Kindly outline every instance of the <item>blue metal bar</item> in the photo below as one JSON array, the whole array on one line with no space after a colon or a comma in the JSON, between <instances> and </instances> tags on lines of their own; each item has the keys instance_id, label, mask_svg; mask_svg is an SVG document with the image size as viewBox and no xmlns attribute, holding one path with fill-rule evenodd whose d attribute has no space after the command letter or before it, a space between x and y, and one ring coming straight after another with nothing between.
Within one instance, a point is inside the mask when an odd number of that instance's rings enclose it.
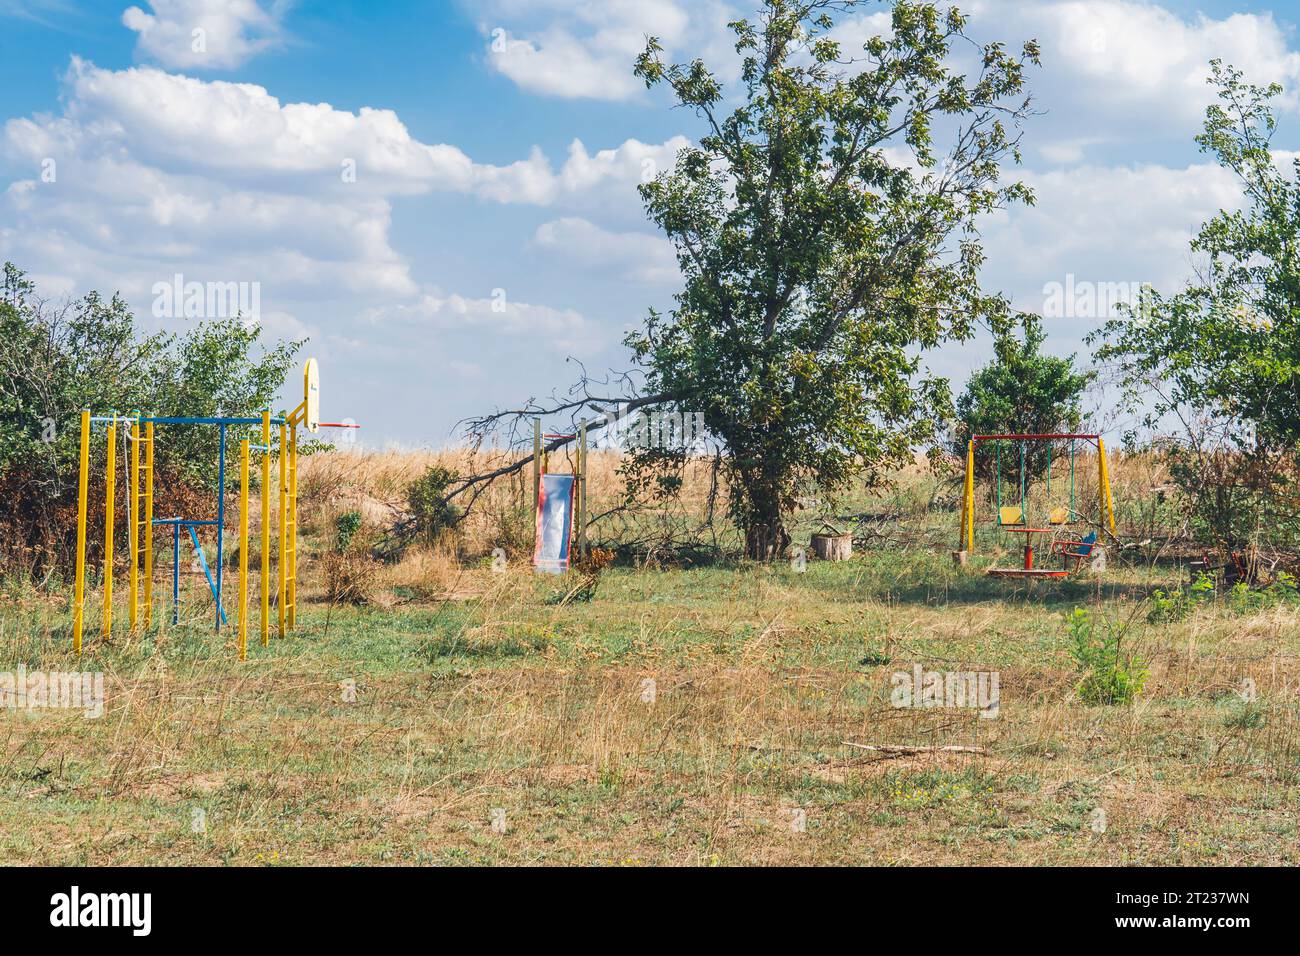
<instances>
[{"instance_id":1,"label":"blue metal bar","mask_svg":"<svg viewBox=\"0 0 1300 956\"><path fill-rule=\"evenodd\" d=\"M197 556L214 597L218 596L218 588L214 581L204 557L203 552L194 530L191 526L188 530L196 551ZM218 598L217 606L219 621L227 623L225 615Z\"/></svg>"}]
</instances>

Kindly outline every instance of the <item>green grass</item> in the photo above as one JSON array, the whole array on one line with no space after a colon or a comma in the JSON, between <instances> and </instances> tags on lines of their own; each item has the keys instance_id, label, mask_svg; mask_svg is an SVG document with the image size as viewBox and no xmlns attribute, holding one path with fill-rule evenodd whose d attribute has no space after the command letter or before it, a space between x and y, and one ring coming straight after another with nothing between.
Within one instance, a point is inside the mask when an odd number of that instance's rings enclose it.
<instances>
[{"instance_id":1,"label":"green grass","mask_svg":"<svg viewBox=\"0 0 1300 956\"><path fill-rule=\"evenodd\" d=\"M0 714L0 847L12 863L447 864L526 863L1230 864L1296 863L1300 746L1296 731L1300 617L1294 608L1211 603L1172 623L1147 622L1148 594L1179 583L1165 572L1112 567L1104 581L1002 582L953 563L945 550L871 551L843 564L726 565L682 570L608 569L590 603L548 604L555 580L473 569L458 600L391 607L329 607L304 599L298 631L262 649L252 622L248 662L235 662L232 632L215 635L200 592L186 595L186 622L100 643L94 612L82 661L70 655L66 597L12 591L0 607L0 668L103 670L109 699L99 720L61 711ZM1132 646L1151 670L1146 687L1131 706L1091 706L1079 700L1067 618L1075 607L1134 622ZM937 670L997 670L1001 677L1001 713L989 721L968 710L891 708L890 676L915 664ZM985 753L875 753L847 745L974 746ZM1258 699L1244 702L1235 688L1253 679ZM805 833L790 827L796 807L808 815ZM489 825L497 808L505 810L505 834ZM1090 825L1096 808L1106 811L1105 832ZM647 678L656 682L654 703L643 700Z\"/></svg>"}]
</instances>

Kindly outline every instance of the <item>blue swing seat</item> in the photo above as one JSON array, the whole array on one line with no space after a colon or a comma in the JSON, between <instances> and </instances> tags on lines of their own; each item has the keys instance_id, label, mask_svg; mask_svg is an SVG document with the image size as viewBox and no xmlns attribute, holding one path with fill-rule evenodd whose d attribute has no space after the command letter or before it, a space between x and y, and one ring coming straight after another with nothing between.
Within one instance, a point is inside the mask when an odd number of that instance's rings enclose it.
<instances>
[{"instance_id":1,"label":"blue swing seat","mask_svg":"<svg viewBox=\"0 0 1300 956\"><path fill-rule=\"evenodd\" d=\"M1061 555L1066 565L1072 558L1075 562L1074 570L1078 570L1084 560L1091 556L1097 542L1097 533L1093 531L1080 538L1076 537L1064 538L1055 542L1053 546L1054 553Z\"/></svg>"}]
</instances>

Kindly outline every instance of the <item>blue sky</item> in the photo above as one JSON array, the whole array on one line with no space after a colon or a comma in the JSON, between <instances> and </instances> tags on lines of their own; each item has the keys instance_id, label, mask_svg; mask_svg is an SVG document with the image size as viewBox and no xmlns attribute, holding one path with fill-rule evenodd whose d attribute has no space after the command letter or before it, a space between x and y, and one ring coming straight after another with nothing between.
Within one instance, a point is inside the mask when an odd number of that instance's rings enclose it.
<instances>
[{"instance_id":1,"label":"blue sky","mask_svg":"<svg viewBox=\"0 0 1300 956\"><path fill-rule=\"evenodd\" d=\"M735 74L724 22L750 8L743 0L505 0L375 3L334 0L0 0L0 255L28 271L52 298L120 289L145 323L178 330L187 319L155 314L155 284L181 273L187 281L259 283L261 320L269 335L307 337L323 368L324 415L361 421L367 444L443 445L457 419L566 387L574 377L573 355L593 370L626 365L620 339L652 307L668 307L677 282L671 252L641 213L635 188L642 175L670 163L678 144L698 134L697 120L631 78L631 61L647 32L658 34L676 57L704 56L725 78ZM1026 125L1024 167L1009 172L1034 186L1038 204L992 217L985 225L987 287L1007 292L1021 308L1044 312L1049 282L1151 283L1168 292L1190 273L1186 241L1203 218L1238 200L1235 185L1192 144L1206 101L1206 61L1220 55L1255 79L1286 84L1277 146L1296 150L1300 55L1295 8L1260 3L976 0L962 4L977 41L1039 39L1044 65L1029 78L1042 114ZM1072 352L1105 315L1078 309L1047 321L1051 348ZM985 342L936 352L929 363L959 385L990 350ZM866 4L840 28L846 43L886 29L885 4Z\"/></svg>"}]
</instances>

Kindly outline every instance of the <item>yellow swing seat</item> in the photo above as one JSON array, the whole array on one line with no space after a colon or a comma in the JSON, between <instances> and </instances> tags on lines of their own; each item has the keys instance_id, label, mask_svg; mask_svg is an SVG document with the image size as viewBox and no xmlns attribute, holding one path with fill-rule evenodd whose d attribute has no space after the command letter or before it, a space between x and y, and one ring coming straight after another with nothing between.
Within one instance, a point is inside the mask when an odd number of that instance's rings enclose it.
<instances>
[{"instance_id":1,"label":"yellow swing seat","mask_svg":"<svg viewBox=\"0 0 1300 956\"><path fill-rule=\"evenodd\" d=\"M1023 509L1019 506L1002 506L999 510L999 524L1003 526L1010 526L1025 525L1025 520Z\"/></svg>"},{"instance_id":2,"label":"yellow swing seat","mask_svg":"<svg viewBox=\"0 0 1300 956\"><path fill-rule=\"evenodd\" d=\"M1072 523L1072 516L1069 507L1058 507L1051 510L1049 514L1049 524L1054 525L1062 525Z\"/></svg>"}]
</instances>

